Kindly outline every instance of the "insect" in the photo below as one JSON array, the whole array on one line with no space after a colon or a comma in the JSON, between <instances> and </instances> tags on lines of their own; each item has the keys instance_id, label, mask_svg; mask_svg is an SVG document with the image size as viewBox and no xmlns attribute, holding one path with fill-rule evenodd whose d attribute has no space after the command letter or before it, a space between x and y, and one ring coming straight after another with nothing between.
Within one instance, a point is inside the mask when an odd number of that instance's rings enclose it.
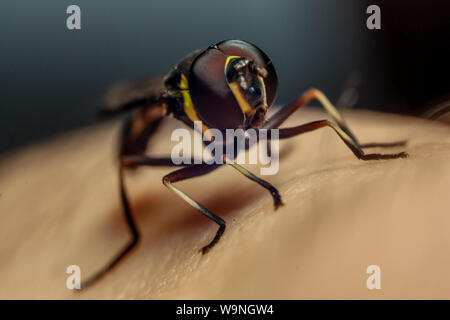
<instances>
[{"instance_id":1,"label":"insect","mask_svg":"<svg viewBox=\"0 0 450 320\"><path fill-rule=\"evenodd\" d=\"M316 98L335 121L321 120L292 127L279 129L279 139L289 138L324 127L331 127L358 159L367 160L403 158L408 156L405 152L392 154L364 153L363 149L369 147L389 147L405 145L405 142L360 144L337 110L320 90L312 89L307 91L294 101L276 112L266 120L267 109L273 105L277 94L278 80L273 63L263 51L251 43L240 40L226 40L200 50L194 51L177 64L166 76L113 89L108 96L104 108L100 111L104 115L112 115L127 111L134 111L124 124L120 140L119 165L120 194L127 223L132 234L132 239L114 259L90 278L84 285L92 283L113 268L138 242L140 235L132 214L124 184L124 170L144 166L175 166L170 157L164 158L149 157L145 155L149 138L156 132L164 117L172 116L193 128L194 121L201 120L204 126L201 130L215 128L222 131L228 128L240 128L269 129L278 128L292 114ZM200 250L204 254L218 242L226 227L226 222L220 217L206 208L174 185L178 181L202 176L219 168L221 164L202 164L183 165L163 177L163 184L174 192L184 200L218 225L218 229L213 239ZM229 165L251 180L268 190L273 198L275 209L282 205L281 197L275 187L236 163L231 162L224 165Z\"/></svg>"}]
</instances>

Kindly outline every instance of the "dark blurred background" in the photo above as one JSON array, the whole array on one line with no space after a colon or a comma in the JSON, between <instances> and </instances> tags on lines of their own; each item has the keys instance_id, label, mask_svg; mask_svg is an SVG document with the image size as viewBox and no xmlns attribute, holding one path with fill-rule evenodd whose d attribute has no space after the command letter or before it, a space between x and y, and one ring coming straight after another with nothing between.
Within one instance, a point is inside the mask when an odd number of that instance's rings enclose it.
<instances>
[{"instance_id":1,"label":"dark blurred background","mask_svg":"<svg viewBox=\"0 0 450 320\"><path fill-rule=\"evenodd\" d=\"M278 1L256 0L198 1L81 0L71 1L8 1L0 2L1 67L0 72L0 153L47 137L60 132L95 123L94 113L101 98L109 86L119 81L165 73L185 55L191 51L228 38L236 38L250 41L262 48L273 60L279 76L278 104L287 103L312 86L319 88L335 101L351 79L359 79L355 108L365 108L420 116L443 101L449 101L450 87L449 72L450 42L450 1L406 1L314 0ZM366 7L375 3L381 7L381 30L368 30L366 26ZM67 30L66 25L66 9L71 3L81 7L81 30Z\"/></svg>"}]
</instances>

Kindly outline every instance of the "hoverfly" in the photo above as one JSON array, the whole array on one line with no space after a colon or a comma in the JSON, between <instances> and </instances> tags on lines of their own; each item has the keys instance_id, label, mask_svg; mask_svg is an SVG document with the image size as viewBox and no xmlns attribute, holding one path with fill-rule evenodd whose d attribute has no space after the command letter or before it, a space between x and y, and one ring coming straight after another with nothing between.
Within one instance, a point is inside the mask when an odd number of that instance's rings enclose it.
<instances>
[{"instance_id":1,"label":"hoverfly","mask_svg":"<svg viewBox=\"0 0 450 320\"><path fill-rule=\"evenodd\" d=\"M279 129L279 138L284 139L292 137L324 127L331 127L355 155L360 160L392 159L408 157L406 152L392 154L364 153L363 149L367 147L389 147L405 145L405 142L360 144L337 110L322 92L316 89L310 89L294 101L276 112L270 118L266 119L267 110L273 105L277 94L278 80L273 63L263 51L251 43L240 40L226 40L200 50L194 51L177 64L165 77L157 78L112 90L108 96L101 114L112 115L127 111L135 111L124 124L120 140L119 165L120 194L127 223L132 234L132 239L128 244L112 261L86 281L85 284L92 283L113 268L138 242L140 236L131 211L124 185L124 170L141 166L175 166L170 157L164 158L149 157L145 155L148 139L155 133L164 117L172 116L192 128L195 121L202 121L204 129L213 128L223 131L228 128L239 128L270 129L277 128L292 114L316 98L335 121L321 120L292 127ZM213 171L222 165L201 163L202 164L183 165L178 169L169 173L163 177L163 184L219 226L214 238L200 250L204 254L216 244L225 230L226 222L220 217L173 185L178 181L201 176ZM236 163L227 163L245 176L268 190L273 198L276 210L282 203L281 198L276 188Z\"/></svg>"}]
</instances>

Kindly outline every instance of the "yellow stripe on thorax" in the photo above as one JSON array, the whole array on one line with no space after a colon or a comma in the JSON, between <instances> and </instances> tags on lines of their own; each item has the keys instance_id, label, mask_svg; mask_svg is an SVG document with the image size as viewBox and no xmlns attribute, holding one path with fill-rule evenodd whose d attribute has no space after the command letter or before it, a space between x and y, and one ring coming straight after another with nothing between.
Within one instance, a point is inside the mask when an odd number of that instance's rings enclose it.
<instances>
[{"instance_id":1,"label":"yellow stripe on thorax","mask_svg":"<svg viewBox=\"0 0 450 320\"><path fill-rule=\"evenodd\" d=\"M183 99L184 111L188 117L192 122L199 121L201 121L198 117L189 92L188 81L185 75L181 73L181 80L179 85ZM202 122L202 133L204 134L209 128Z\"/></svg>"}]
</instances>

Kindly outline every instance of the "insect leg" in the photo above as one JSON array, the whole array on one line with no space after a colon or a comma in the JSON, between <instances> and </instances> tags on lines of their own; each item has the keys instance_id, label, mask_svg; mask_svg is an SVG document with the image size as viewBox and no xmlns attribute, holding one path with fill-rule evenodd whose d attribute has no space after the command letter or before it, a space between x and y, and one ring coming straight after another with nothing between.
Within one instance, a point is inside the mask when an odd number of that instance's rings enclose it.
<instances>
[{"instance_id":1,"label":"insect leg","mask_svg":"<svg viewBox=\"0 0 450 320\"><path fill-rule=\"evenodd\" d=\"M120 192L123 209L128 226L132 234L132 239L111 261L84 282L82 284L82 289L92 284L103 276L117 265L121 259L131 251L137 244L140 237L139 232L133 217L131 208L129 204L124 182L124 170L129 167L133 168L140 165L156 166L161 167L176 166L169 157L165 158L152 158L138 155L136 156L123 156L119 168L119 176ZM183 164L179 165L183 167Z\"/></svg>"},{"instance_id":2,"label":"insect leg","mask_svg":"<svg viewBox=\"0 0 450 320\"><path fill-rule=\"evenodd\" d=\"M409 155L405 152L403 152L392 154L381 154L375 153L369 154L365 154L357 142L353 140L351 136L346 133L340 126L328 120L320 120L305 124L294 127L287 128L283 128L279 129L279 138L282 139L289 138L303 133L312 131L327 126L332 128L339 136L347 146L348 146L358 159L365 160L394 159L397 158L405 158Z\"/></svg>"},{"instance_id":3,"label":"insect leg","mask_svg":"<svg viewBox=\"0 0 450 320\"><path fill-rule=\"evenodd\" d=\"M278 207L283 205L280 194L276 188L266 181L258 177L254 174L245 168L235 163L230 163L229 165L236 169L238 171L249 179L257 183L269 191L274 201L274 204L275 210L279 208Z\"/></svg>"},{"instance_id":4,"label":"insect leg","mask_svg":"<svg viewBox=\"0 0 450 320\"><path fill-rule=\"evenodd\" d=\"M206 174L218 168L220 165L199 164L183 168L172 172L163 177L163 184L167 187L173 191L180 197L193 207L200 211L201 213L215 222L219 225L218 229L215 236L212 241L201 249L202 253L204 254L216 244L225 230L226 224L224 220L193 199L185 193L173 185L173 183L195 177L201 176Z\"/></svg>"},{"instance_id":5,"label":"insect leg","mask_svg":"<svg viewBox=\"0 0 450 320\"><path fill-rule=\"evenodd\" d=\"M360 144L358 145L362 148L368 148L383 147L387 148L394 147L405 146L407 143L406 139L401 141L390 142L384 143L368 143Z\"/></svg>"},{"instance_id":6,"label":"insect leg","mask_svg":"<svg viewBox=\"0 0 450 320\"><path fill-rule=\"evenodd\" d=\"M285 107L281 109L270 118L263 127L267 129L272 128L276 128L284 122L292 113L308 104L311 100L316 99L320 102L322 106L330 115L341 129L343 131L361 148L384 147L394 147L406 145L406 141L400 141L389 143L375 143L359 144L359 143L356 137L347 125L339 112L322 92L316 89L310 89L294 101Z\"/></svg>"}]
</instances>

